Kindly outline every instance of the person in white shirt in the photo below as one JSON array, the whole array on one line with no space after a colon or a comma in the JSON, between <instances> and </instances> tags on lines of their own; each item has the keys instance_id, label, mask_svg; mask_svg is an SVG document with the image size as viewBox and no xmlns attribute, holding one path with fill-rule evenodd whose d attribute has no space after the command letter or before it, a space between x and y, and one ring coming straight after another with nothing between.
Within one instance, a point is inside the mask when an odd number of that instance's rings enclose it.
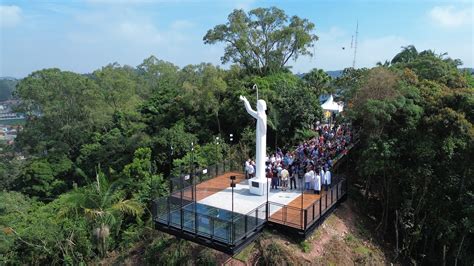
<instances>
[{"instance_id":1,"label":"person in white shirt","mask_svg":"<svg viewBox=\"0 0 474 266\"><path fill-rule=\"evenodd\" d=\"M249 178L253 178L255 171L254 166L251 164L249 164L248 169Z\"/></svg>"},{"instance_id":2,"label":"person in white shirt","mask_svg":"<svg viewBox=\"0 0 474 266\"><path fill-rule=\"evenodd\" d=\"M249 158L245 163L245 167L246 179L249 179L250 178L249 173L249 168L251 160Z\"/></svg>"},{"instance_id":3,"label":"person in white shirt","mask_svg":"<svg viewBox=\"0 0 474 266\"><path fill-rule=\"evenodd\" d=\"M325 181L326 183L325 188L326 186L326 191L328 190L328 186L330 189L331 185L331 173L328 168L325 172Z\"/></svg>"},{"instance_id":4,"label":"person in white shirt","mask_svg":"<svg viewBox=\"0 0 474 266\"><path fill-rule=\"evenodd\" d=\"M288 182L289 172L285 167L281 172L282 189L282 191L286 191L288 186Z\"/></svg>"},{"instance_id":5,"label":"person in white shirt","mask_svg":"<svg viewBox=\"0 0 474 266\"><path fill-rule=\"evenodd\" d=\"M312 171L309 171L304 174L305 186L305 190L309 190L310 189L310 185L312 181L313 176L311 172Z\"/></svg>"},{"instance_id":6,"label":"person in white shirt","mask_svg":"<svg viewBox=\"0 0 474 266\"><path fill-rule=\"evenodd\" d=\"M270 161L273 165L276 161L276 158L274 154L272 154L272 156L270 157Z\"/></svg>"},{"instance_id":7,"label":"person in white shirt","mask_svg":"<svg viewBox=\"0 0 474 266\"><path fill-rule=\"evenodd\" d=\"M276 170L277 168L277 173L278 181L277 185L280 186L281 186L281 172L283 169L281 165L282 164L278 164Z\"/></svg>"},{"instance_id":8,"label":"person in white shirt","mask_svg":"<svg viewBox=\"0 0 474 266\"><path fill-rule=\"evenodd\" d=\"M321 186L324 186L325 188L326 183L325 176L325 172L323 168L321 168L319 174L321 178Z\"/></svg>"},{"instance_id":9,"label":"person in white shirt","mask_svg":"<svg viewBox=\"0 0 474 266\"><path fill-rule=\"evenodd\" d=\"M319 195L321 190L321 177L319 173L317 173L314 180L314 193Z\"/></svg>"}]
</instances>

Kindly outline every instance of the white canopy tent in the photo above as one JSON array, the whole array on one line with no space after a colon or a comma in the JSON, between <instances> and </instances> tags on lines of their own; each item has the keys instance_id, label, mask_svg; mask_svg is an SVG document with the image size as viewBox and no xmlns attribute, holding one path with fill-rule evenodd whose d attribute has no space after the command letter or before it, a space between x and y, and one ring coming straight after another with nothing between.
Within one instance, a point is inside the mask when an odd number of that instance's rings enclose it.
<instances>
[{"instance_id":1,"label":"white canopy tent","mask_svg":"<svg viewBox=\"0 0 474 266\"><path fill-rule=\"evenodd\" d=\"M321 107L325 113L325 117L328 119L328 123L331 124L332 124L333 120L333 114L342 112L344 107L342 103L338 104L338 103L334 101L333 95L331 94L329 98L321 105Z\"/></svg>"},{"instance_id":2,"label":"white canopy tent","mask_svg":"<svg viewBox=\"0 0 474 266\"><path fill-rule=\"evenodd\" d=\"M330 95L330 96L321 106L321 107L323 110L333 112L338 113L343 111L343 105L338 103L334 102L334 99L332 95Z\"/></svg>"}]
</instances>

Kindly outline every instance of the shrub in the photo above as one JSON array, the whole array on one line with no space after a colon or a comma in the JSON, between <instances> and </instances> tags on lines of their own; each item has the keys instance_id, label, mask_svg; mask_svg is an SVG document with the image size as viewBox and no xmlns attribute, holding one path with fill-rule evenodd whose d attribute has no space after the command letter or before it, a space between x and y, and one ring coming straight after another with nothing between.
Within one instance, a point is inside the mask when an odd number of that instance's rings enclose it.
<instances>
[{"instance_id":1,"label":"shrub","mask_svg":"<svg viewBox=\"0 0 474 266\"><path fill-rule=\"evenodd\" d=\"M261 241L260 246L261 256L259 262L260 265L292 265L297 264L294 257L288 249L277 242L272 241L269 243L265 243L268 241Z\"/></svg>"},{"instance_id":2,"label":"shrub","mask_svg":"<svg viewBox=\"0 0 474 266\"><path fill-rule=\"evenodd\" d=\"M197 259L196 264L199 265L212 266L217 265L214 252L212 252L212 250L208 248L205 248L199 253Z\"/></svg>"},{"instance_id":3,"label":"shrub","mask_svg":"<svg viewBox=\"0 0 474 266\"><path fill-rule=\"evenodd\" d=\"M305 240L305 241L300 242L299 245L302 250L304 253L308 253L311 249L311 243Z\"/></svg>"}]
</instances>

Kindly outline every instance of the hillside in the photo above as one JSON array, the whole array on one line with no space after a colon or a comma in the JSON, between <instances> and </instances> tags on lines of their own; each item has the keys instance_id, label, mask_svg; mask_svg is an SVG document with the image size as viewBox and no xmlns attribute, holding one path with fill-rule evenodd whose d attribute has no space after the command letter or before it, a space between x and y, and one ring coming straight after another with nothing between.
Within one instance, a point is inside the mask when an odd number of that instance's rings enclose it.
<instances>
[{"instance_id":1,"label":"hillside","mask_svg":"<svg viewBox=\"0 0 474 266\"><path fill-rule=\"evenodd\" d=\"M12 93L15 87L18 82L18 80L14 78L6 77L1 77L0 80L0 102L8 100L12 98Z\"/></svg>"},{"instance_id":2,"label":"hillside","mask_svg":"<svg viewBox=\"0 0 474 266\"><path fill-rule=\"evenodd\" d=\"M366 217L358 212L353 200L349 199L339 206L315 231L307 240L302 242L289 238L275 230L267 230L255 241L234 257L185 241L180 241L168 235L158 238L142 241L129 250L120 253L116 252L110 253L108 258L100 261L101 265L142 265L156 261L160 257L173 257L175 262L185 261L189 264L222 265L253 265L257 264L272 265L278 265L286 262L298 265L352 265L356 264L375 265L383 265L392 263L391 254L385 253L386 249L375 242L371 237L371 227ZM167 239L165 246L162 239Z\"/></svg>"}]
</instances>

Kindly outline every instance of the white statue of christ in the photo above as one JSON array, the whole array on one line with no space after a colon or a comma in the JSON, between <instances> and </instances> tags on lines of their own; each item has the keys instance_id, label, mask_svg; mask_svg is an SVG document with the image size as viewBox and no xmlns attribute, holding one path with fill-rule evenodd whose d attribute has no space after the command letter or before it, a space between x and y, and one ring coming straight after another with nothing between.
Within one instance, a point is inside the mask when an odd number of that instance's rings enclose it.
<instances>
[{"instance_id":1,"label":"white statue of christ","mask_svg":"<svg viewBox=\"0 0 474 266\"><path fill-rule=\"evenodd\" d=\"M257 120L256 135L256 179L261 181L265 180L266 183L265 174L265 168L266 146L267 121L267 116L265 112L267 108L266 102L261 99L257 101L257 111L253 110L245 96L240 96L240 100L243 101L247 112L253 117Z\"/></svg>"}]
</instances>

